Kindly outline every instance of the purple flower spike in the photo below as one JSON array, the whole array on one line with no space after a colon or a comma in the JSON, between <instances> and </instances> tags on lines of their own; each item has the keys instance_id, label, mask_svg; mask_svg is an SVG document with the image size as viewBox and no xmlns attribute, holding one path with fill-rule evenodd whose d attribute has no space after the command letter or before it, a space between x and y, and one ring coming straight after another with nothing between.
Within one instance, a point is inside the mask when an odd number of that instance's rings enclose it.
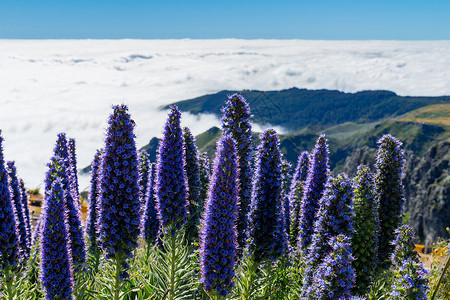
<instances>
[{"instance_id":1,"label":"purple flower spike","mask_svg":"<svg viewBox=\"0 0 450 300\"><path fill-rule=\"evenodd\" d=\"M45 212L43 216L42 225L41 266L41 281L45 291L46 299L50 300L55 299L72 299L73 276L71 260L71 257L67 219L65 215L63 181L57 177L52 181L51 189L46 191L45 198Z\"/></svg>"},{"instance_id":2,"label":"purple flower spike","mask_svg":"<svg viewBox=\"0 0 450 300\"><path fill-rule=\"evenodd\" d=\"M328 150L327 141L324 135L321 135L317 141L311 157L312 161L310 163L300 210L299 231L299 249L306 255L310 244L314 228L313 224L315 219L315 216L319 208L319 201L323 194L327 180L329 171L328 160Z\"/></svg>"},{"instance_id":3,"label":"purple flower spike","mask_svg":"<svg viewBox=\"0 0 450 300\"><path fill-rule=\"evenodd\" d=\"M156 168L155 164L151 164L149 170L149 177L148 182L147 193L145 199L145 203L143 211L141 233L144 238L149 245L155 244L159 235L160 231L160 225L156 208L156 196L154 190L155 181L156 173Z\"/></svg>"},{"instance_id":4,"label":"purple flower spike","mask_svg":"<svg viewBox=\"0 0 450 300\"><path fill-rule=\"evenodd\" d=\"M140 200L141 210L142 211L145 205L145 198L147 193L148 183L149 178L151 170L150 169L150 161L148 153L144 150L143 150L139 152L138 157L139 180L139 196Z\"/></svg>"},{"instance_id":5,"label":"purple flower spike","mask_svg":"<svg viewBox=\"0 0 450 300\"><path fill-rule=\"evenodd\" d=\"M317 270L318 265L323 261L325 257L332 249L328 242L331 238L342 234L350 238L353 234L352 217L352 183L346 174L340 174L335 178L330 178L326 186L324 194L320 200L319 207L314 224L314 232L311 244L308 250L307 263L307 267L305 271L303 292L305 292L304 296L308 298L316 293L313 277Z\"/></svg>"},{"instance_id":6,"label":"purple flower spike","mask_svg":"<svg viewBox=\"0 0 450 300\"><path fill-rule=\"evenodd\" d=\"M404 158L402 148L402 143L394 137L389 134L383 136L378 142L379 145L375 167L376 167L375 184L375 196L379 205L379 213L380 229L378 254L380 266L386 268L390 265L389 258L394 248L391 242L395 238L394 231L401 223L403 206L405 202L404 193L404 188L401 179L404 162Z\"/></svg>"},{"instance_id":7,"label":"purple flower spike","mask_svg":"<svg viewBox=\"0 0 450 300\"><path fill-rule=\"evenodd\" d=\"M393 289L391 293L391 299L397 300L401 300L405 299L410 300L426 300L429 288L427 272L420 261L418 253L414 249L414 234L412 230L408 225L405 225L395 230L395 237L391 244L395 247L391 259L394 269L394 280Z\"/></svg>"},{"instance_id":8,"label":"purple flower spike","mask_svg":"<svg viewBox=\"0 0 450 300\"><path fill-rule=\"evenodd\" d=\"M76 146L75 139L71 138L68 140L69 160L69 166L70 174L69 172L70 182L70 187L73 199L78 202L80 198L79 192L78 175L77 165L76 152Z\"/></svg>"},{"instance_id":9,"label":"purple flower spike","mask_svg":"<svg viewBox=\"0 0 450 300\"><path fill-rule=\"evenodd\" d=\"M183 141L182 130L180 126L181 114L176 106L172 106L165 127L162 140L159 145L157 156L156 181L155 189L157 200L157 208L162 227L165 232L170 231L170 233L174 233L176 229L180 229L182 225L186 222L188 205L187 182L185 167L185 151L183 145Z\"/></svg>"},{"instance_id":10,"label":"purple flower spike","mask_svg":"<svg viewBox=\"0 0 450 300\"><path fill-rule=\"evenodd\" d=\"M13 204L11 200L11 196L7 171L6 172L2 145L3 141L0 129L0 221L1 227L0 234L0 272L7 268L17 266L19 259L19 240L14 209Z\"/></svg>"},{"instance_id":11,"label":"purple flower spike","mask_svg":"<svg viewBox=\"0 0 450 300\"><path fill-rule=\"evenodd\" d=\"M218 147L214 164L212 179L203 219L203 224L201 234L200 259L202 282L207 291L217 293L223 296L227 295L233 286L233 278L235 274L237 239L236 223L237 219L237 162L235 142L230 136L224 135L218 142Z\"/></svg>"},{"instance_id":12,"label":"purple flower spike","mask_svg":"<svg viewBox=\"0 0 450 300\"><path fill-rule=\"evenodd\" d=\"M201 200L201 206L200 211L203 211L204 204L206 200L209 186L210 178L210 161L208 156L206 152L200 154L199 159L200 172L201 192L200 196Z\"/></svg>"},{"instance_id":13,"label":"purple flower spike","mask_svg":"<svg viewBox=\"0 0 450 300\"><path fill-rule=\"evenodd\" d=\"M319 266L317 271L314 275L314 279L313 281L317 292L314 296L318 299L328 300L343 299L353 299L351 293L355 280L354 270L352 268L352 263L354 259L351 254L351 243L350 238L344 235L338 235L338 236L330 238L329 242L330 252Z\"/></svg>"},{"instance_id":14,"label":"purple flower spike","mask_svg":"<svg viewBox=\"0 0 450 300\"><path fill-rule=\"evenodd\" d=\"M305 182L307 178L309 165L309 154L307 151L303 151L298 157L298 161L291 183L289 195L290 213L290 230L289 235L290 243L291 247L296 248L297 241L299 233L299 223L301 202L303 195Z\"/></svg>"},{"instance_id":15,"label":"purple flower spike","mask_svg":"<svg viewBox=\"0 0 450 300\"><path fill-rule=\"evenodd\" d=\"M31 241L31 222L29 210L29 197L27 193L27 191L25 187L23 179L19 179L19 186L20 188L22 201L23 209L25 223L27 235L27 243L30 248L32 244Z\"/></svg>"},{"instance_id":16,"label":"purple flower spike","mask_svg":"<svg viewBox=\"0 0 450 300\"><path fill-rule=\"evenodd\" d=\"M11 199L15 209L15 214L19 235L19 246L21 250L24 259L28 258L30 254L30 250L31 246L28 242L28 235L26 223L26 219L24 213L23 203L22 198L22 194L20 188L15 164L12 160L7 163L7 170L9 179L9 183L11 190Z\"/></svg>"},{"instance_id":17,"label":"purple flower spike","mask_svg":"<svg viewBox=\"0 0 450 300\"><path fill-rule=\"evenodd\" d=\"M276 259L282 255L287 251L287 237L284 226L284 221L282 191L282 184L281 155L279 147L279 138L277 134L274 130L270 129L261 134L260 138L261 142L257 150L257 157L255 175L253 184L252 199L249 215L249 249L255 261L259 262L270 259Z\"/></svg>"},{"instance_id":18,"label":"purple flower spike","mask_svg":"<svg viewBox=\"0 0 450 300\"><path fill-rule=\"evenodd\" d=\"M198 236L197 228L198 226L201 213L200 207L201 203L200 194L201 190L200 173L199 160L199 156L198 149L195 143L195 139L188 127L183 128L183 133L185 149L185 158L186 162L185 167L187 178L188 185L188 189L189 213L190 213L187 226L186 232L189 240Z\"/></svg>"},{"instance_id":19,"label":"purple flower spike","mask_svg":"<svg viewBox=\"0 0 450 300\"><path fill-rule=\"evenodd\" d=\"M89 250L94 252L98 249L99 245L98 241L99 237L98 222L98 215L100 188L100 177L102 154L102 150L97 150L93 161L91 165L91 177L90 181L89 204L88 215L86 225L86 230L90 244Z\"/></svg>"},{"instance_id":20,"label":"purple flower spike","mask_svg":"<svg viewBox=\"0 0 450 300\"><path fill-rule=\"evenodd\" d=\"M125 270L127 266L124 260L128 257L132 257L132 252L138 245L137 241L140 231L140 220L139 216L140 206L138 181L139 179L137 149L136 151L134 128L135 124L130 115L126 105L113 106L113 114L109 117L107 133L102 161L101 182L101 187L99 203L100 211L99 221L100 243L106 254L106 258L116 259L120 260ZM124 271L121 277L125 278L128 274Z\"/></svg>"},{"instance_id":21,"label":"purple flower spike","mask_svg":"<svg viewBox=\"0 0 450 300\"><path fill-rule=\"evenodd\" d=\"M75 161L75 156L71 157L69 150L69 145L65 133L60 133L57 140L54 151L55 156L61 158L61 169L58 174L62 181L64 193L64 203L67 210L69 236L72 258L74 269L77 272L84 263L86 258L85 245L83 234L83 229L81 223L80 207L79 198L74 198L74 195L78 195L78 191L75 191L74 187L75 183L74 184L73 164ZM47 190L51 187L52 181L46 183Z\"/></svg>"},{"instance_id":22,"label":"purple flower spike","mask_svg":"<svg viewBox=\"0 0 450 300\"><path fill-rule=\"evenodd\" d=\"M250 120L251 115L249 106L244 97L238 94L234 94L229 96L222 111L223 112L222 123L222 127L224 134L229 135L235 140L236 144L238 161L239 201L239 210L237 227L238 231L238 243L241 250L246 246L246 239L248 227L248 215L251 201L252 187L252 134Z\"/></svg>"}]
</instances>

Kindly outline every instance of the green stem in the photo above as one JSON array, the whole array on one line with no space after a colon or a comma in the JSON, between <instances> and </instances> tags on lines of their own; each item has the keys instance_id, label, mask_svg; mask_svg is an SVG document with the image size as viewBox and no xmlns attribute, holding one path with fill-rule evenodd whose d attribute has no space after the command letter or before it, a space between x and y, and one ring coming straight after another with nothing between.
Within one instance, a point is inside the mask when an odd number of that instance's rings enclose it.
<instances>
[{"instance_id":1,"label":"green stem","mask_svg":"<svg viewBox=\"0 0 450 300\"><path fill-rule=\"evenodd\" d=\"M445 265L437 283L434 291L430 300L434 300L436 296L439 289L441 283L446 273L448 268L449 268L450 262L450 255L448 255Z\"/></svg>"},{"instance_id":2,"label":"green stem","mask_svg":"<svg viewBox=\"0 0 450 300\"><path fill-rule=\"evenodd\" d=\"M175 290L175 275L176 271L175 268L176 260L175 262L176 248L176 238L175 234L171 235L170 245L171 247L171 255L170 262L171 266L170 283L170 287L169 285L170 291L170 295L169 299L173 300L174 298Z\"/></svg>"},{"instance_id":3,"label":"green stem","mask_svg":"<svg viewBox=\"0 0 450 300\"><path fill-rule=\"evenodd\" d=\"M14 298L13 291L12 277L10 273L10 268L8 265L5 270L5 283L7 290L8 295L8 299L11 300Z\"/></svg>"},{"instance_id":4,"label":"green stem","mask_svg":"<svg viewBox=\"0 0 450 300\"><path fill-rule=\"evenodd\" d=\"M121 287L121 282L119 278L122 271L121 255L116 255L115 262L116 272L115 276L114 295L114 300L119 300L119 298Z\"/></svg>"},{"instance_id":5,"label":"green stem","mask_svg":"<svg viewBox=\"0 0 450 300\"><path fill-rule=\"evenodd\" d=\"M249 264L247 275L248 276L245 281L245 287L243 293L243 300L247 300L251 299L251 291L253 287L257 265L252 256L250 256L249 258L248 256Z\"/></svg>"}]
</instances>

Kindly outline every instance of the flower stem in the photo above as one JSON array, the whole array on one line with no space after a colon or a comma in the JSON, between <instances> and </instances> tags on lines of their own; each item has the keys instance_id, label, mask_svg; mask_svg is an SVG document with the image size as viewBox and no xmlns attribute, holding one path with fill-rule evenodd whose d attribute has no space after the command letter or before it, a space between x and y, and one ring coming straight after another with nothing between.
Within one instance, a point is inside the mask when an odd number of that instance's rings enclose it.
<instances>
[{"instance_id":1,"label":"flower stem","mask_svg":"<svg viewBox=\"0 0 450 300\"><path fill-rule=\"evenodd\" d=\"M430 299L430 300L434 300L439 289L441 283L446 273L448 268L449 268L450 262L450 255L448 255L447 258L445 265L437 283L434 291Z\"/></svg>"},{"instance_id":2,"label":"flower stem","mask_svg":"<svg viewBox=\"0 0 450 300\"><path fill-rule=\"evenodd\" d=\"M115 260L116 273L115 276L114 295L114 300L119 300L120 293L121 287L120 275L122 271L122 266L121 255L116 255Z\"/></svg>"},{"instance_id":3,"label":"flower stem","mask_svg":"<svg viewBox=\"0 0 450 300\"><path fill-rule=\"evenodd\" d=\"M4 273L5 275L5 283L8 295L8 299L10 300L14 299L13 290L12 274L9 272L11 271L9 266L7 267L6 268Z\"/></svg>"},{"instance_id":4,"label":"flower stem","mask_svg":"<svg viewBox=\"0 0 450 300\"><path fill-rule=\"evenodd\" d=\"M170 287L169 285L170 291L170 298L168 298L172 300L174 299L175 291L175 277L176 269L175 271L176 257L175 259L176 251L176 236L175 234L171 234L171 238L170 243L171 251L170 262L171 266L170 283Z\"/></svg>"}]
</instances>

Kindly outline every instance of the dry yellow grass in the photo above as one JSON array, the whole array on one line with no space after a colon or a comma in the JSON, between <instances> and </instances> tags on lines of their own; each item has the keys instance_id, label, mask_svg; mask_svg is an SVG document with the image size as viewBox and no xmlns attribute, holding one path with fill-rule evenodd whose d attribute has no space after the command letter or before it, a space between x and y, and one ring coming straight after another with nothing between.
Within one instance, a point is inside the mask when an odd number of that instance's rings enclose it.
<instances>
[{"instance_id":1,"label":"dry yellow grass","mask_svg":"<svg viewBox=\"0 0 450 300\"><path fill-rule=\"evenodd\" d=\"M421 108L413 111L398 119L398 120L402 121L422 123L450 126L450 104L435 104L437 105L432 105Z\"/></svg>"}]
</instances>

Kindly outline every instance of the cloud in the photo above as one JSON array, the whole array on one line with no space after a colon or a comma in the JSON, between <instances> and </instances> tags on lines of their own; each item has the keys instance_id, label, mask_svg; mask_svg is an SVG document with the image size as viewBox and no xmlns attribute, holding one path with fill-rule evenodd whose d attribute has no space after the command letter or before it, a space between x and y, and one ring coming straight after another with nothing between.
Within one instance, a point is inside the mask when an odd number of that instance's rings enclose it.
<instances>
[{"instance_id":1,"label":"cloud","mask_svg":"<svg viewBox=\"0 0 450 300\"><path fill-rule=\"evenodd\" d=\"M0 127L6 140L4 144L6 160L17 160L19 175L23 177L28 187L35 187L43 181L47 163L52 153L57 133L64 131L77 140L79 164L80 168L89 164L97 148L102 147L107 118L111 111L111 104L125 103L129 105L131 115L136 120L137 147L144 146L152 136L160 136L167 116L167 111L159 111L158 107L177 101L191 98L226 89L232 90L253 89L266 90L296 87L314 89L336 89L347 92L353 92L369 89L380 89L391 90L401 95L450 95L450 41L405 42L391 41L312 41L290 40L228 40L221 40L34 40L0 40ZM196 135L213 126L219 126L219 120L213 115L198 116L183 114L183 126L189 126ZM253 124L255 130L262 131L271 125ZM81 179L81 189L87 187L89 178ZM278 132L283 132L283 128L276 128Z\"/></svg>"}]
</instances>

